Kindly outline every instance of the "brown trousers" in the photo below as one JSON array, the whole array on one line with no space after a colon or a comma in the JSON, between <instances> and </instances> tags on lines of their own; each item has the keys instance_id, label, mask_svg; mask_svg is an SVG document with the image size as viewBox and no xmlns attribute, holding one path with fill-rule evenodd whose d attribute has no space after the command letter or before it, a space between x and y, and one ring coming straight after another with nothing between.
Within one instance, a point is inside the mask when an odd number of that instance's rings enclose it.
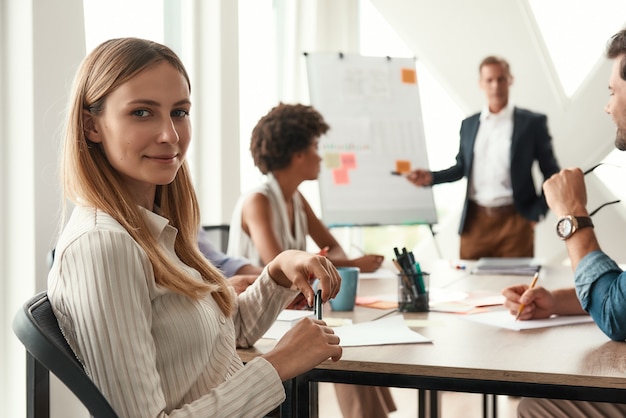
<instances>
[{"instance_id":1,"label":"brown trousers","mask_svg":"<svg viewBox=\"0 0 626 418\"><path fill-rule=\"evenodd\" d=\"M534 228L531 222L517 213L513 205L504 206L495 208L486 208L470 202L466 216L465 228L460 238L460 259L474 260L483 257L534 257Z\"/></svg>"},{"instance_id":2,"label":"brown trousers","mask_svg":"<svg viewBox=\"0 0 626 418\"><path fill-rule=\"evenodd\" d=\"M388 413L396 411L396 407L388 387L367 386L363 385L341 384L334 384L334 385L340 409L344 418L383 418L388 416Z\"/></svg>"},{"instance_id":3,"label":"brown trousers","mask_svg":"<svg viewBox=\"0 0 626 418\"><path fill-rule=\"evenodd\" d=\"M518 417L523 418L587 418L592 417L615 418L621 418L626 416L626 404L616 404L596 402L592 402L561 400L529 398L523 398L518 405Z\"/></svg>"}]
</instances>

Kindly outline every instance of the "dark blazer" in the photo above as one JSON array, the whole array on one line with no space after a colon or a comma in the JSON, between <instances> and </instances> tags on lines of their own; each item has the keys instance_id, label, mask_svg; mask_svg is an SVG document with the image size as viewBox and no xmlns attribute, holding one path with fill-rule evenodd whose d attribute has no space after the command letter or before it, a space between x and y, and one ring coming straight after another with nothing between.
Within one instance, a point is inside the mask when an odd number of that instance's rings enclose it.
<instances>
[{"instance_id":1,"label":"dark blazer","mask_svg":"<svg viewBox=\"0 0 626 418\"><path fill-rule=\"evenodd\" d=\"M535 221L542 220L548 209L543 192L538 195L532 175L532 165L536 159L545 180L561 169L555 157L548 128L546 115L515 107L513 117L513 130L510 157L511 181L513 192L514 205L518 213L530 220ZM463 232L468 208L470 176L472 171L474 145L480 122L480 112L463 120L460 131L460 142L459 151L456 157L456 164L444 170L433 172L433 184L457 181L464 177L468 178L465 201L459 229L459 235Z\"/></svg>"}]
</instances>

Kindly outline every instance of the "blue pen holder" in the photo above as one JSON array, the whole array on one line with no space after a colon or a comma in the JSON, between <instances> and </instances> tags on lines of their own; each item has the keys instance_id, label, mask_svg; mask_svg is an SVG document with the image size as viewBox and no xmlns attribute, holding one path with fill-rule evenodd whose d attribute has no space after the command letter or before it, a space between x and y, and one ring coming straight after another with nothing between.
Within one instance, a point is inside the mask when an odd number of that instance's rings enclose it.
<instances>
[{"instance_id":1,"label":"blue pen holder","mask_svg":"<svg viewBox=\"0 0 626 418\"><path fill-rule=\"evenodd\" d=\"M401 312L429 312L429 275L426 273L417 273L415 274L398 274L398 310Z\"/></svg>"}]
</instances>

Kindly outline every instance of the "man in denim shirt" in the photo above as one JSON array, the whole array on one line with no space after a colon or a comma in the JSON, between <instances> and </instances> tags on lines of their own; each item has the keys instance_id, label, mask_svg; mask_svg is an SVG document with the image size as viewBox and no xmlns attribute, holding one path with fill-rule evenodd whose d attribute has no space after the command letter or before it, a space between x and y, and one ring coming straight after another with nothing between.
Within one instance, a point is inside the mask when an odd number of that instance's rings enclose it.
<instances>
[{"instance_id":1,"label":"man in denim shirt","mask_svg":"<svg viewBox=\"0 0 626 418\"><path fill-rule=\"evenodd\" d=\"M575 275L575 288L562 289L549 291L541 287L530 289L525 285L514 286L504 289L505 306L516 314L521 302L525 305L519 319L544 318L554 314L560 315L589 313L602 331L613 340L626 341L626 275L611 258L601 251L586 207L587 199L583 173L579 168L563 169L546 181L543 186L548 206L560 217L557 226L557 233L565 242ZM619 150L626 151L626 28L612 37L607 48L607 57L614 61L609 83L610 98L604 110L612 116L617 128L615 145ZM518 409L518 416L523 418L540 417L565 417L583 416L626 417L626 404L617 404L526 398L521 400Z\"/></svg>"}]
</instances>

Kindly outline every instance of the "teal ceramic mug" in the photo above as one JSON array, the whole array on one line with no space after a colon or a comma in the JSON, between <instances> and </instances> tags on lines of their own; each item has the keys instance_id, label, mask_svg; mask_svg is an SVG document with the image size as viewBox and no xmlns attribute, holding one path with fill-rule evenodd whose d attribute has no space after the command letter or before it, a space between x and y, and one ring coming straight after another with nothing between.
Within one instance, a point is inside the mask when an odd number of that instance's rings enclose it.
<instances>
[{"instance_id":1,"label":"teal ceramic mug","mask_svg":"<svg viewBox=\"0 0 626 418\"><path fill-rule=\"evenodd\" d=\"M350 311L354 310L358 284L359 272L359 268L355 267L338 267L337 270L341 278L341 288L335 298L330 300L330 304L333 311Z\"/></svg>"}]
</instances>

